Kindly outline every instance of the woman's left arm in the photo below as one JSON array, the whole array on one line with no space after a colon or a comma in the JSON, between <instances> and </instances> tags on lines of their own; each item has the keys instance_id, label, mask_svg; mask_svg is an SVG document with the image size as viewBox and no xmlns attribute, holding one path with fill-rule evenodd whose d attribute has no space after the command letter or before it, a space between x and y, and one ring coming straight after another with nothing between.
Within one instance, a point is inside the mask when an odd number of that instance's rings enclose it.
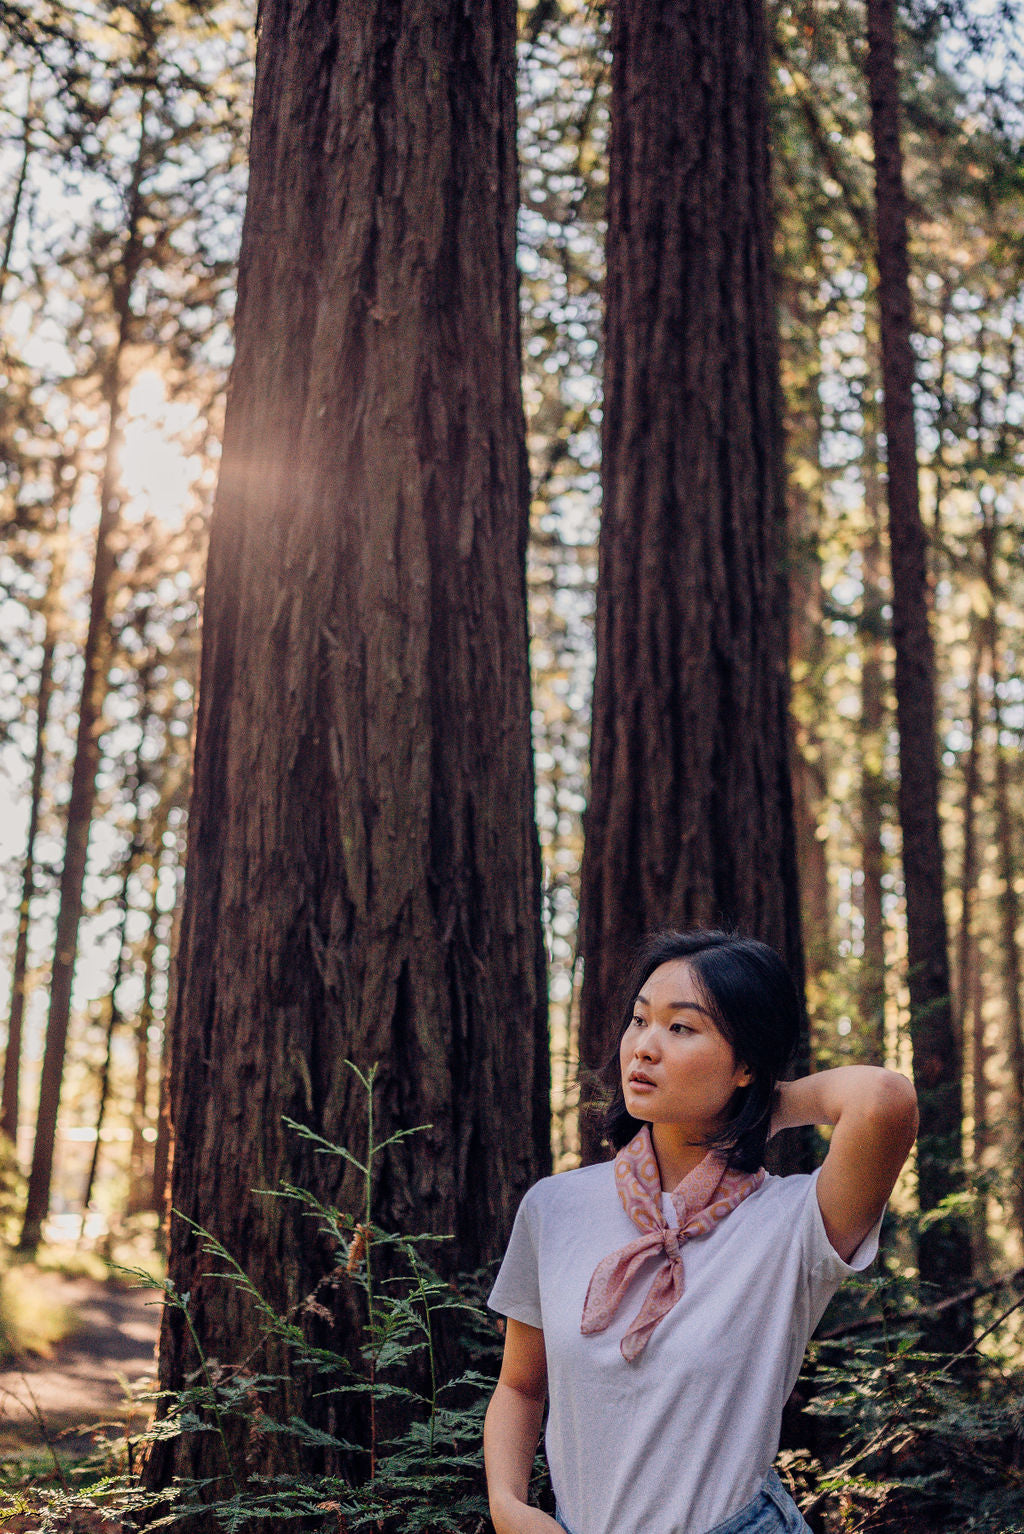
<instances>
[{"instance_id":1,"label":"woman's left arm","mask_svg":"<svg viewBox=\"0 0 1024 1534\"><path fill-rule=\"evenodd\" d=\"M869 1066L849 1066L826 1070L794 1081L780 1083L771 1132L807 1124L828 1124L833 1126L829 1149L817 1182L817 1197L830 1243L844 1260L848 1260L868 1234L885 1205L916 1137L918 1122L916 1094L909 1080L896 1072Z\"/></svg>"}]
</instances>

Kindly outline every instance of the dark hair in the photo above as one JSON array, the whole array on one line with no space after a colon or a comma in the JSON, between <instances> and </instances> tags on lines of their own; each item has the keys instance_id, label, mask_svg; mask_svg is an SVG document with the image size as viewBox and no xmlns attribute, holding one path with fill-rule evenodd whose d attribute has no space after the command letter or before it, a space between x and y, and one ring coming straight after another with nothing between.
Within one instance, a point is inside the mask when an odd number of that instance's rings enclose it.
<instances>
[{"instance_id":1,"label":"dark hair","mask_svg":"<svg viewBox=\"0 0 1024 1534\"><path fill-rule=\"evenodd\" d=\"M623 987L619 1039L629 1025L638 993L649 976L666 961L685 960L717 1027L732 1048L737 1061L754 1074L751 1084L736 1091L728 1120L717 1136L704 1143L726 1157L729 1167L750 1172L762 1164L776 1087L798 1043L802 1010L794 983L779 953L760 941L725 931L697 929L687 932L664 930L651 934L639 949ZM609 1061L608 1074L617 1083L612 1104L605 1118L604 1133L616 1150L628 1143L644 1123L626 1112L617 1054L613 1065Z\"/></svg>"}]
</instances>

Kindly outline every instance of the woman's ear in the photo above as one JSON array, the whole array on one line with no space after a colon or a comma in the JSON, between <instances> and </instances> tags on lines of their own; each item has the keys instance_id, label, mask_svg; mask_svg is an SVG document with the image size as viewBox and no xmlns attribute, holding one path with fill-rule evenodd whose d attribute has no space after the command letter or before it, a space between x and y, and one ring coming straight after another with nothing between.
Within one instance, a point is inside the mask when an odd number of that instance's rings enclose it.
<instances>
[{"instance_id":1,"label":"woman's ear","mask_svg":"<svg viewBox=\"0 0 1024 1534\"><path fill-rule=\"evenodd\" d=\"M737 1082L737 1087L741 1088L749 1086L754 1080L754 1073L745 1065L740 1063L738 1067Z\"/></svg>"}]
</instances>

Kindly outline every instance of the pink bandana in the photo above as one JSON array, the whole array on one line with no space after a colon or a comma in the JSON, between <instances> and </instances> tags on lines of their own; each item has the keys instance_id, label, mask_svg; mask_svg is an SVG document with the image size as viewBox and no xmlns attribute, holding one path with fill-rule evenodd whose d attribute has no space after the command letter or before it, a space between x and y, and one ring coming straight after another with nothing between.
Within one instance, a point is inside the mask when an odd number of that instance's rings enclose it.
<instances>
[{"instance_id":1,"label":"pink bandana","mask_svg":"<svg viewBox=\"0 0 1024 1534\"><path fill-rule=\"evenodd\" d=\"M659 1322L683 1296L684 1280L681 1247L686 1240L707 1233L759 1187L767 1175L763 1167L751 1174L728 1170L722 1157L710 1152L670 1193L680 1226L672 1230L664 1218L659 1172L649 1129L646 1125L615 1157L615 1181L625 1212L644 1234L602 1260L593 1272L584 1305L580 1332L588 1335L606 1330L636 1270L660 1249L667 1260L654 1277L638 1313L619 1344L624 1359L632 1362L642 1351Z\"/></svg>"}]
</instances>

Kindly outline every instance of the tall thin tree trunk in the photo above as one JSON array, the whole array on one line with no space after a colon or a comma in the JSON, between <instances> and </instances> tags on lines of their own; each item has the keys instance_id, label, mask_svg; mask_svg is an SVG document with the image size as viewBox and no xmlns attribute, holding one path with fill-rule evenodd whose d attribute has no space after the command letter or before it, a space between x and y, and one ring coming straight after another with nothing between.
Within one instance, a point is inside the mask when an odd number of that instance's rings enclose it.
<instances>
[{"instance_id":1,"label":"tall thin tree trunk","mask_svg":"<svg viewBox=\"0 0 1024 1534\"><path fill-rule=\"evenodd\" d=\"M36 892L36 840L39 824L46 753L45 741L53 690L53 662L59 627L59 617L66 565L68 533L62 515L74 499L74 488L59 488L60 472L55 475L55 507L57 519L47 589L43 604L44 628L35 713L35 744L30 789L30 805L11 985L11 998L0 1110L0 1130L16 1147L18 1134L22 1038L26 995L31 906Z\"/></svg>"},{"instance_id":2,"label":"tall thin tree trunk","mask_svg":"<svg viewBox=\"0 0 1024 1534\"><path fill-rule=\"evenodd\" d=\"M821 557L818 538L822 512L819 475L814 491L795 478L789 484L788 568L789 572L789 649L791 669L802 673L804 695L814 701L794 723L791 754L794 814L807 977L810 994L820 1001L827 976L835 966L836 950L827 844L821 833L828 797L825 744L814 722L818 717L825 643ZM791 410L788 438L790 450L800 451L820 469L821 435L820 369L815 365L804 380L797 405ZM786 307L796 313L796 323L803 329L815 325L798 284L792 284L785 294Z\"/></svg>"},{"instance_id":3,"label":"tall thin tree trunk","mask_svg":"<svg viewBox=\"0 0 1024 1534\"><path fill-rule=\"evenodd\" d=\"M109 996L109 1006L104 1055L100 1076L95 1142L82 1198L82 1232L83 1236L99 1161L102 1130L108 1105L114 1034L124 1018L117 999L129 957L130 885L144 849L143 795L149 776L145 753L151 715L151 684L154 661L148 657L138 671L139 704L138 721L139 736L132 773L133 832L131 842L125 852L118 903L120 914L119 940ZM146 624L144 619L140 625L140 638L145 644Z\"/></svg>"},{"instance_id":4,"label":"tall thin tree trunk","mask_svg":"<svg viewBox=\"0 0 1024 1534\"><path fill-rule=\"evenodd\" d=\"M978 884L977 802L981 787L981 677L986 646L986 624L978 623L973 637L971 667L968 686L969 740L964 770L961 820L962 824L962 846L959 885L961 903L960 920L957 936L956 993L955 1013L958 1035L962 1042L966 1035L966 1019L971 997L971 958L974 947L974 912Z\"/></svg>"},{"instance_id":5,"label":"tall thin tree trunk","mask_svg":"<svg viewBox=\"0 0 1024 1534\"><path fill-rule=\"evenodd\" d=\"M929 626L925 535L920 513L913 395L914 362L895 41L894 0L868 0L867 68L874 149L882 360L893 594L893 635L900 756L899 808L907 915L908 965L914 1074L921 1106L921 1130L917 1149L921 1210L934 1211L946 1197L962 1192L962 1069L952 1015L944 891L944 872L938 810L939 788L933 646ZM950 1215L925 1227L917 1245L922 1281L944 1291L966 1287L972 1271L969 1230L962 1216ZM963 1349L973 1336L970 1305L950 1306L928 1329L928 1341L938 1348Z\"/></svg>"},{"instance_id":6,"label":"tall thin tree trunk","mask_svg":"<svg viewBox=\"0 0 1024 1534\"><path fill-rule=\"evenodd\" d=\"M105 1029L104 1048L99 1077L99 1090L95 1126L95 1138L82 1194L80 1237L84 1236L88 1214L99 1163L101 1140L109 1100L114 1036L124 1017L118 1003L118 994L124 975L128 952L128 926L130 918L129 894L131 878L135 868L135 845L125 856L118 904L121 912L117 952L108 1000L107 1024Z\"/></svg>"},{"instance_id":7,"label":"tall thin tree trunk","mask_svg":"<svg viewBox=\"0 0 1024 1534\"><path fill-rule=\"evenodd\" d=\"M969 1022L971 1045L971 1075L973 1118L972 1163L974 1192L973 1207L973 1243L976 1267L982 1279L990 1274L992 1266L992 1247L988 1219L988 1151L991 1143L990 1110L990 1091L987 1068L989 1055L984 1018L985 996L983 968L978 951L978 941L973 937L969 959Z\"/></svg>"},{"instance_id":8,"label":"tall thin tree trunk","mask_svg":"<svg viewBox=\"0 0 1024 1534\"><path fill-rule=\"evenodd\" d=\"M150 1033L154 1020L153 991L156 974L156 959L164 917L159 905L160 879L160 852L166 821L156 823L151 839L154 859L153 878L146 935L143 950L143 989L135 1027L136 1063L129 1180L126 1213L132 1215L151 1208L153 1202L152 1153L149 1149L145 1132L149 1125L149 1085L151 1054Z\"/></svg>"},{"instance_id":9,"label":"tall thin tree trunk","mask_svg":"<svg viewBox=\"0 0 1024 1534\"><path fill-rule=\"evenodd\" d=\"M972 1242L975 1272L983 1278L990 1265L987 1219L987 1199L983 1187L985 1153L988 1141L988 1111L976 913L979 867L977 832L977 802L981 787L981 676L988 639L985 622L978 624L973 639L969 695L969 744L964 769L962 820L962 850L959 882L961 906L956 945L955 1021L962 1054L970 1045L968 1075L973 1122L972 1159L974 1197L972 1204Z\"/></svg>"},{"instance_id":10,"label":"tall thin tree trunk","mask_svg":"<svg viewBox=\"0 0 1024 1534\"><path fill-rule=\"evenodd\" d=\"M1019 838L1011 804L1008 753L1002 738L1005 728L1000 690L1003 684L998 638L992 646L992 664L994 744L994 790L997 850L1000 879L999 910L1004 1003L1003 1010L1007 1071L1006 1082L1007 1164L1010 1174L1013 1215L1018 1234L1024 1241L1024 1010L1021 991L1021 964L1018 935L1021 921L1020 902L1016 887L1018 865L1015 853Z\"/></svg>"},{"instance_id":11,"label":"tall thin tree trunk","mask_svg":"<svg viewBox=\"0 0 1024 1534\"><path fill-rule=\"evenodd\" d=\"M173 909L168 947L168 986L162 1032L156 1129L153 1154L152 1195L150 1207L160 1218L158 1233L158 1246L166 1253L169 1234L168 1218L169 1214L170 1178L173 1154L173 1135L170 1104L170 1068L173 1051L173 1022L177 1008L180 938L183 900L182 891L181 858L176 873L178 892Z\"/></svg>"},{"instance_id":12,"label":"tall thin tree trunk","mask_svg":"<svg viewBox=\"0 0 1024 1534\"><path fill-rule=\"evenodd\" d=\"M429 1125L393 1149L375 1191L376 1217L385 1226L453 1234L438 1260L471 1268L501 1252L520 1195L550 1164L550 1107L538 844L534 824L524 565L528 498L521 397L516 264L515 7L511 0L406 0L401 7L332 0L263 0L234 365L210 549L171 1090L174 1132L173 1205L236 1251L271 1301L289 1306L314 1288L335 1263L291 1204L251 1193L286 1178L347 1209L359 1208L361 1179L337 1159L317 1155L281 1122L285 1113L359 1153L366 1141L364 1092L343 1062L379 1063L378 1132ZM191 1321L208 1355L244 1358L259 1322L236 1287L207 1279L203 1241L185 1220L171 1220L170 1276L191 1294ZM148 1476L156 1486L178 1471L219 1474L218 1448L203 1433L156 1445ZM177 1389L196 1360L181 1314L164 1313L160 1384ZM289 1387L308 1421L359 1408L328 1402L304 1375ZM354 1341L342 1306L331 1345Z\"/></svg>"},{"instance_id":13,"label":"tall thin tree trunk","mask_svg":"<svg viewBox=\"0 0 1024 1534\"><path fill-rule=\"evenodd\" d=\"M89 836L93 811L108 650L108 610L117 562L116 543L120 506L116 484L116 456L119 445L124 385L124 360L134 321L130 297L144 256L141 184L151 154L145 128L145 97L140 107L139 142L127 199L128 221L124 246L112 294L117 333L105 370L103 393L107 424L88 629L84 650L78 726L70 794L50 990L50 1003L32 1162L25 1213L19 1247L24 1253L36 1250L49 1205L55 1141L74 976Z\"/></svg>"},{"instance_id":14,"label":"tall thin tree trunk","mask_svg":"<svg viewBox=\"0 0 1024 1534\"><path fill-rule=\"evenodd\" d=\"M883 840L883 814L888 792L884 768L886 744L885 661L887 626L884 615L883 558L881 527L881 494L878 474L874 411L865 407L864 482L868 528L863 553L863 601L861 623L861 771L860 782L863 949L858 979L861 1020L862 1057L867 1063L886 1065L886 966L884 892L886 858Z\"/></svg>"},{"instance_id":15,"label":"tall thin tree trunk","mask_svg":"<svg viewBox=\"0 0 1024 1534\"><path fill-rule=\"evenodd\" d=\"M3 251L0 261L0 303L2 300L10 268L31 155L31 136L33 121L32 95L35 71L34 63L26 79L26 95L21 138L22 150L9 219L5 231Z\"/></svg>"},{"instance_id":16,"label":"tall thin tree trunk","mask_svg":"<svg viewBox=\"0 0 1024 1534\"><path fill-rule=\"evenodd\" d=\"M828 797L828 786L824 764L818 754L822 744L812 739L802 741L798 735L792 749L792 772L794 817L802 899L803 928L807 935L807 969L809 991L821 990L824 980L834 965L836 952L832 916L832 897L829 879L827 843L819 833Z\"/></svg>"},{"instance_id":17,"label":"tall thin tree trunk","mask_svg":"<svg viewBox=\"0 0 1024 1534\"><path fill-rule=\"evenodd\" d=\"M983 505L981 511L982 579L986 588L987 609L976 621L971 640L971 669L968 686L969 730L970 736L964 774L960 883L961 909L956 948L954 1023L963 1047L966 1014L971 995L970 956L976 949L973 920L979 869L976 825L976 803L981 786L981 737L982 731L981 680L986 654L992 659L997 637L994 579L995 527L987 507ZM983 462L985 452L986 396L982 374L979 369L975 398L976 452ZM941 457L936 472L936 527L941 515ZM983 337L978 345L984 355ZM940 398L946 398L940 382Z\"/></svg>"},{"instance_id":18,"label":"tall thin tree trunk","mask_svg":"<svg viewBox=\"0 0 1024 1534\"><path fill-rule=\"evenodd\" d=\"M611 135L603 446L604 472L590 791L582 872L581 942L583 958L581 1052L585 1071L600 1067L613 1049L617 996L626 956L646 930L665 924L736 923L783 952L802 992L803 967L789 755L785 538L774 309L767 117L767 44L762 0L711 6L683 0L638 5L621 2L613 10ZM586 1119L583 1152L590 1160L602 1154L598 1121Z\"/></svg>"}]
</instances>

